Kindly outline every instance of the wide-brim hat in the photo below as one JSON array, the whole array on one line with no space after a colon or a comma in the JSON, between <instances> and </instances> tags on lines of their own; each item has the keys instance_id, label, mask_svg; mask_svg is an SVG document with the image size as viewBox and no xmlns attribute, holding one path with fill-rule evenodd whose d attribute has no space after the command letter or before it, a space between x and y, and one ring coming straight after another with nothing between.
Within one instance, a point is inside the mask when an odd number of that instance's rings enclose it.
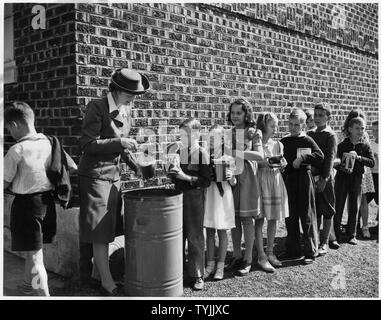
<instances>
[{"instance_id":1,"label":"wide-brim hat","mask_svg":"<svg viewBox=\"0 0 381 320\"><path fill-rule=\"evenodd\" d=\"M115 70L111 76L111 82L120 90L132 94L137 95L145 93L146 90L149 89L149 83L148 78L134 70L126 68L121 68L116 70Z\"/></svg>"}]
</instances>

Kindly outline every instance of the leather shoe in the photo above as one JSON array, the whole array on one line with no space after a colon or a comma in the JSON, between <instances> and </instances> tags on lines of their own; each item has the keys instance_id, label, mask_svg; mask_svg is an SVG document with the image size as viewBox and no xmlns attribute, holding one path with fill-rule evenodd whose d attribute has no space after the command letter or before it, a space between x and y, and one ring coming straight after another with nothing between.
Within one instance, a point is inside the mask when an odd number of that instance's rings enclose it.
<instances>
[{"instance_id":1,"label":"leather shoe","mask_svg":"<svg viewBox=\"0 0 381 320\"><path fill-rule=\"evenodd\" d=\"M117 287L114 288L111 292L107 290L102 286L100 288L100 294L103 296L115 297L119 295L119 291Z\"/></svg>"},{"instance_id":2,"label":"leather shoe","mask_svg":"<svg viewBox=\"0 0 381 320\"><path fill-rule=\"evenodd\" d=\"M330 241L329 244L329 248L334 249L336 250L340 248L340 243L339 245L338 241L334 240L335 241Z\"/></svg>"},{"instance_id":3,"label":"leather shoe","mask_svg":"<svg viewBox=\"0 0 381 320\"><path fill-rule=\"evenodd\" d=\"M277 268L282 267L282 264L277 258L274 254L270 254L266 257L268 258L268 262L274 267Z\"/></svg>"},{"instance_id":4,"label":"leather shoe","mask_svg":"<svg viewBox=\"0 0 381 320\"><path fill-rule=\"evenodd\" d=\"M275 272L275 268L271 265L267 259L265 260L258 260L257 263L260 268L264 271L268 273L273 273Z\"/></svg>"}]
</instances>

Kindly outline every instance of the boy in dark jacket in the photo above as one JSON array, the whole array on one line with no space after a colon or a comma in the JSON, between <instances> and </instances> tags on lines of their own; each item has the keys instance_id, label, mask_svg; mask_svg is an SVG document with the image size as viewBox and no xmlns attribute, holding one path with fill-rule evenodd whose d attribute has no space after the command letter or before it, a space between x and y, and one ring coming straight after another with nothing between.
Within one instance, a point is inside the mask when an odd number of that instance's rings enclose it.
<instances>
[{"instance_id":1,"label":"boy in dark jacket","mask_svg":"<svg viewBox=\"0 0 381 320\"><path fill-rule=\"evenodd\" d=\"M325 255L328 251L328 246L329 236L332 229L332 223L335 212L335 202L333 170L333 166L337 150L337 137L335 133L328 124L331 116L331 111L328 105L320 102L319 104L315 105L314 114L315 123L317 127L307 133L317 144L324 154L324 160L321 166L312 168L316 186L316 192L315 196L317 216L317 220L318 232L320 229L321 221L323 216L323 227L321 240L319 248L319 255ZM334 241L333 236L331 241Z\"/></svg>"},{"instance_id":2,"label":"boy in dark jacket","mask_svg":"<svg viewBox=\"0 0 381 320\"><path fill-rule=\"evenodd\" d=\"M337 157L341 160L341 164L337 168L337 173L335 179L336 213L334 217L334 228L336 236L340 241L340 228L344 207L348 196L348 219L346 232L349 237L349 243L353 245L357 244L356 234L357 222L357 216L361 202L362 195L361 190L362 177L364 172L364 165L373 168L375 163L373 154L370 145L363 140L363 137L366 123L362 117L357 117L350 120L348 130L350 135L345 140L338 145ZM349 160L344 160L352 153L354 160L353 168L346 168L346 164Z\"/></svg>"},{"instance_id":3,"label":"boy in dark jacket","mask_svg":"<svg viewBox=\"0 0 381 320\"><path fill-rule=\"evenodd\" d=\"M198 120L191 118L183 122L180 126L180 135L182 146L179 151L181 161L179 170L174 177L175 189L183 192L183 227L184 241L187 240L188 244L188 269L189 275L194 279L193 290L202 290L204 286L203 276L204 274L204 249L205 243L203 231L204 207L204 192L211 182L209 163L209 156L206 150L200 146L198 141L200 134L201 125Z\"/></svg>"},{"instance_id":4,"label":"boy in dark jacket","mask_svg":"<svg viewBox=\"0 0 381 320\"><path fill-rule=\"evenodd\" d=\"M291 258L301 256L299 225L300 218L303 230L304 242L304 264L308 264L313 263L318 252L318 236L316 216L315 199L314 183L311 172L311 166L320 167L324 157L322 152L313 139L307 136L304 131L306 124L306 114L300 109L294 109L289 116L289 125L290 135L285 137L281 141L284 146L284 156L288 163L284 172L284 179L288 194L289 202L289 216L286 220L287 233L286 246L286 256Z\"/></svg>"}]
</instances>

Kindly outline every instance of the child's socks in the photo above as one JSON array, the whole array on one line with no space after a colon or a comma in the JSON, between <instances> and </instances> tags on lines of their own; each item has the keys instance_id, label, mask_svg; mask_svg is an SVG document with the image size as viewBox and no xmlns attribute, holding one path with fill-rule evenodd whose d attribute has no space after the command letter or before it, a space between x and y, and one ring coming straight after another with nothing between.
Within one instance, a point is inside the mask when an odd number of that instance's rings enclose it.
<instances>
[{"instance_id":1,"label":"child's socks","mask_svg":"<svg viewBox=\"0 0 381 320\"><path fill-rule=\"evenodd\" d=\"M207 261L207 265L205 269L204 275L204 279L208 278L209 276L215 272L215 261Z\"/></svg>"},{"instance_id":2,"label":"child's socks","mask_svg":"<svg viewBox=\"0 0 381 320\"><path fill-rule=\"evenodd\" d=\"M217 265L216 271L214 276L214 280L222 280L224 277L224 267L225 263L223 262L218 262Z\"/></svg>"}]
</instances>

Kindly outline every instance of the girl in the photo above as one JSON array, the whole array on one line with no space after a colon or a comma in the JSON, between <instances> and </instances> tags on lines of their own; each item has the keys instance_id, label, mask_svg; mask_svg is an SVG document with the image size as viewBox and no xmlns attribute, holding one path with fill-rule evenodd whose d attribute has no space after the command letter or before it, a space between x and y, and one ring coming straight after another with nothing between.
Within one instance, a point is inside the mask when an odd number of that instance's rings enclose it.
<instances>
[{"instance_id":1,"label":"girl","mask_svg":"<svg viewBox=\"0 0 381 320\"><path fill-rule=\"evenodd\" d=\"M368 239L370 238L370 234L368 226L368 217L369 215L367 197L367 193L371 193L375 191L373 180L371 173L371 169L368 167L364 167L365 172L363 176L361 188L362 193L360 209L359 210L358 226L360 226L360 216L362 220L362 234L364 238ZM339 142L340 142L350 135L348 129L350 120L356 117L360 117L366 120L365 114L359 109L352 109L348 115L344 123L342 133L339 138ZM370 144L369 134L365 132L362 140L367 143Z\"/></svg>"},{"instance_id":2,"label":"girl","mask_svg":"<svg viewBox=\"0 0 381 320\"><path fill-rule=\"evenodd\" d=\"M250 272L252 261L252 254L254 243L254 229L253 218L256 219L255 228L255 237L258 254L258 263L261 268L267 272L274 272L275 270L269 262L263 248L263 239L262 230L264 218L260 210L260 192L257 173L258 169L256 161L263 160L263 152L260 131L254 131L251 127L254 123L252 109L248 102L243 99L240 99L233 102L229 107L228 119L229 123L233 124L233 153L237 148L240 136L243 130L244 141L243 164L243 172L237 176L237 183L233 190L236 218L235 223L236 227L232 229L233 255L233 260L229 268L238 270L238 274L242 276L246 275ZM242 226L245 243L245 253L242 260L241 246ZM238 152L236 156L241 155Z\"/></svg>"},{"instance_id":3,"label":"girl","mask_svg":"<svg viewBox=\"0 0 381 320\"><path fill-rule=\"evenodd\" d=\"M288 200L287 193L280 170L285 167L285 159L279 157L279 163L274 166L270 164L272 156L283 156L283 146L281 142L271 139L275 132L278 122L276 115L270 112L259 115L258 120L257 128L261 130L263 135L262 139L262 143L266 160L258 162L258 178L261 191L262 202L261 203L261 209L268 222L267 231L267 246L266 253L269 261L273 267L281 267L282 264L273 253L273 248L277 225L277 220L283 219L287 218L289 214L288 209Z\"/></svg>"},{"instance_id":4,"label":"girl","mask_svg":"<svg viewBox=\"0 0 381 320\"><path fill-rule=\"evenodd\" d=\"M235 227L234 210L234 201L231 186L236 185L236 180L231 170L227 170L227 177L228 181L217 182L215 181L206 189L205 204L204 227L206 228L207 244L207 264L204 275L204 279L214 274L214 280L222 280L224 276L224 267L227 248L227 230ZM210 160L212 172L212 177L216 177L215 171L212 166L215 159L219 158L223 155L222 146L223 142L222 138L224 133L223 127L217 124L211 127L210 132ZM219 244L217 269L215 263L215 233L216 229L218 234Z\"/></svg>"}]
</instances>

